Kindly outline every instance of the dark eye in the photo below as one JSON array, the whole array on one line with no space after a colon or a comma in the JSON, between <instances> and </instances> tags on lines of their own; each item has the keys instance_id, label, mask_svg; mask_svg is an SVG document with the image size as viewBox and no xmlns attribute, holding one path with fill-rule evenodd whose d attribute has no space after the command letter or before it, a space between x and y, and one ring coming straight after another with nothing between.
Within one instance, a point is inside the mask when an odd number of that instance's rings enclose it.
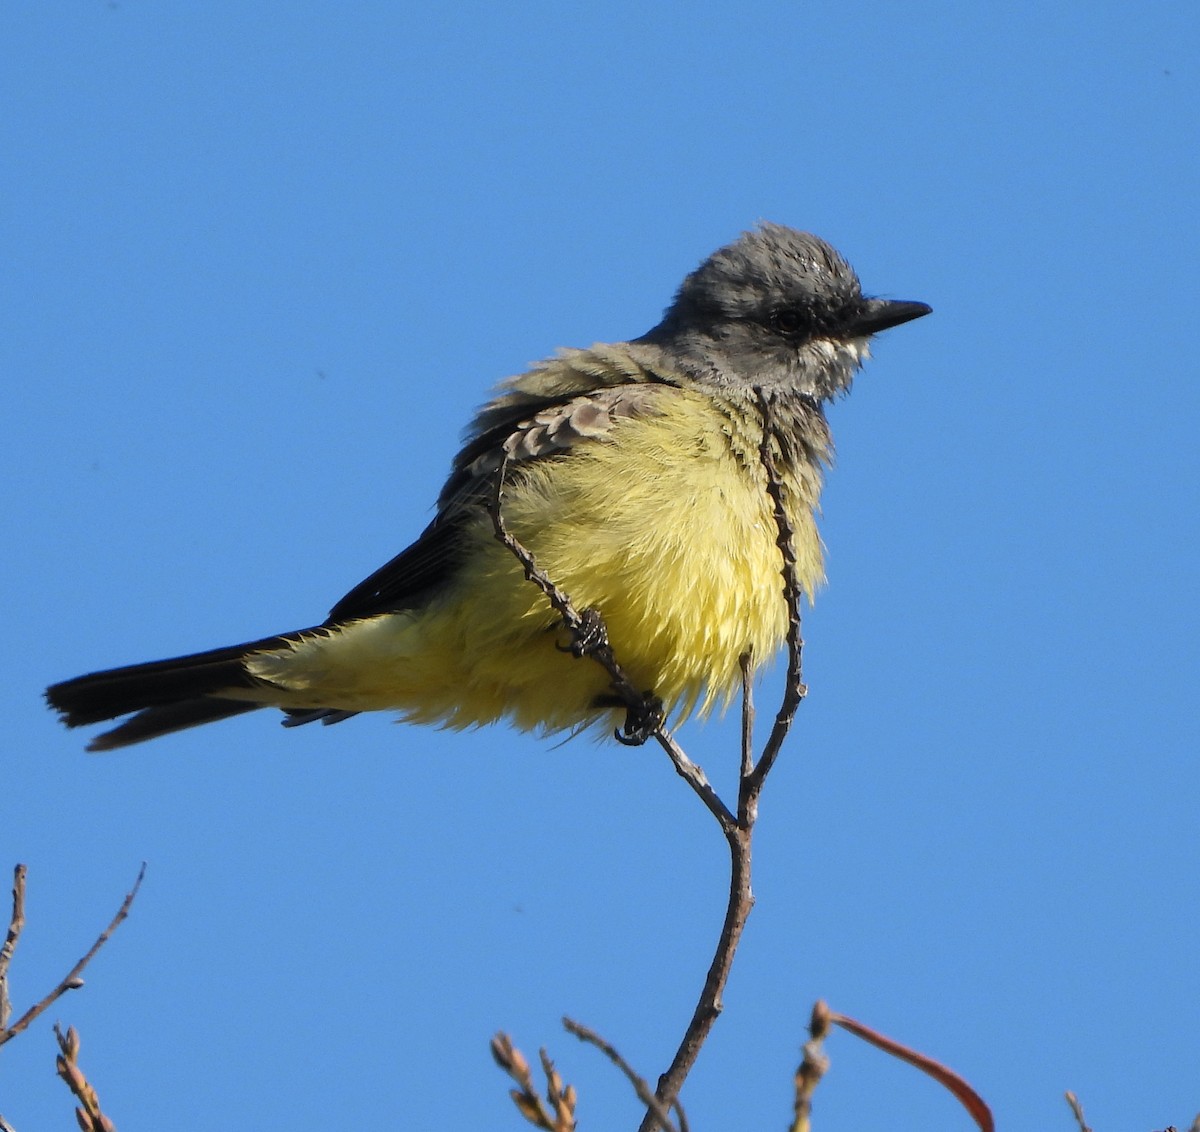
<instances>
[{"instance_id":1,"label":"dark eye","mask_svg":"<svg viewBox=\"0 0 1200 1132\"><path fill-rule=\"evenodd\" d=\"M769 322L770 328L784 335L794 335L804 329L806 321L802 312L792 308L783 308L775 311L770 315Z\"/></svg>"}]
</instances>

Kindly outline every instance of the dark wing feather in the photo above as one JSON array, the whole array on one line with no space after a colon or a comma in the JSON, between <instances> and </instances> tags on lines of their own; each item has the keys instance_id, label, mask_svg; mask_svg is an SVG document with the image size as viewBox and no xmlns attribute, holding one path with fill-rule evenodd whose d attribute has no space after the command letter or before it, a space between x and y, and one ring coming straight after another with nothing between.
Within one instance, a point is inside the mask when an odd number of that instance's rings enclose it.
<instances>
[{"instance_id":1,"label":"dark wing feather","mask_svg":"<svg viewBox=\"0 0 1200 1132\"><path fill-rule=\"evenodd\" d=\"M438 514L415 542L345 595L332 609L326 625L417 607L431 590L445 583L459 566L462 551L461 530L484 510L495 490L495 477L507 459L510 470L533 461L563 457L578 446L605 439L618 419L661 412L660 402L665 382L616 383L582 393L576 391L552 397L508 394L487 408L476 420L478 431L456 456L450 475L438 499Z\"/></svg>"},{"instance_id":2,"label":"dark wing feather","mask_svg":"<svg viewBox=\"0 0 1200 1132\"><path fill-rule=\"evenodd\" d=\"M345 594L330 611L326 625L412 608L420 604L422 597L452 576L460 561L459 533L463 524L478 514L478 508L486 504L506 441L533 415L562 405L576 398L572 396L529 400L511 406L505 415L493 415L485 432L471 438L455 458L452 471L438 498L439 512L416 541ZM481 474L481 465L487 465L485 474Z\"/></svg>"},{"instance_id":3,"label":"dark wing feather","mask_svg":"<svg viewBox=\"0 0 1200 1132\"><path fill-rule=\"evenodd\" d=\"M334 605L325 624L329 625L415 607L423 595L452 576L459 562L459 534L464 516L460 511L456 516L443 512L434 519L416 541L352 589Z\"/></svg>"}]
</instances>

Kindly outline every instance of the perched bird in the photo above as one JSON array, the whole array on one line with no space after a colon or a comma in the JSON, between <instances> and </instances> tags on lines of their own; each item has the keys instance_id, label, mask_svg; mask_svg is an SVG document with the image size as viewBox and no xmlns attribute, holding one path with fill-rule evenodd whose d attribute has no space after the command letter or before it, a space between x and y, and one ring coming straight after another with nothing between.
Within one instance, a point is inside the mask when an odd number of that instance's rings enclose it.
<instances>
[{"instance_id":1,"label":"perched bird","mask_svg":"<svg viewBox=\"0 0 1200 1132\"><path fill-rule=\"evenodd\" d=\"M743 653L762 664L783 644L787 623L775 522L761 452L765 414L795 546L798 580L809 596L824 577L815 510L832 443L823 405L848 390L875 333L930 313L924 303L864 297L856 273L832 247L813 235L766 222L710 256L684 280L661 322L638 339L565 351L504 382L475 418L439 498L436 516L415 542L343 597L321 625L234 646L86 675L48 688L47 699L69 727L131 717L91 741L89 750L112 749L264 707L282 708L289 723L334 722L365 710L394 710L405 720L465 727L507 718L519 727L558 731L618 720L622 709L601 666L565 655L562 620L496 533L489 507L504 474L502 517L508 529L577 608L601 613L616 658L635 686L651 691L677 718L727 700L740 685Z\"/></svg>"}]
</instances>

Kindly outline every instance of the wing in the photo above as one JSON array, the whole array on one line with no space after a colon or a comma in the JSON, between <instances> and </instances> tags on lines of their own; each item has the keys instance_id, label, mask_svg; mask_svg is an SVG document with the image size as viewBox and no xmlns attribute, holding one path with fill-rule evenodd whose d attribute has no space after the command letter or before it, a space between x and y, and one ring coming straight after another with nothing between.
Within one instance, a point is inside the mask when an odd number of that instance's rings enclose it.
<instances>
[{"instance_id":1,"label":"wing","mask_svg":"<svg viewBox=\"0 0 1200 1132\"><path fill-rule=\"evenodd\" d=\"M464 551L463 528L476 521L495 491L495 479L506 459L509 470L534 461L563 458L582 445L606 441L617 420L660 412L664 389L672 382L634 360L632 347L566 353L509 382L511 388L482 409L439 497L437 515L416 541L345 595L331 610L326 625L415 607L456 572Z\"/></svg>"},{"instance_id":2,"label":"wing","mask_svg":"<svg viewBox=\"0 0 1200 1132\"><path fill-rule=\"evenodd\" d=\"M352 589L333 606L325 623L329 625L373 616L386 612L393 612L419 605L421 597L452 574L458 562L459 534L463 520L449 521L444 513L440 513L415 542Z\"/></svg>"}]
</instances>

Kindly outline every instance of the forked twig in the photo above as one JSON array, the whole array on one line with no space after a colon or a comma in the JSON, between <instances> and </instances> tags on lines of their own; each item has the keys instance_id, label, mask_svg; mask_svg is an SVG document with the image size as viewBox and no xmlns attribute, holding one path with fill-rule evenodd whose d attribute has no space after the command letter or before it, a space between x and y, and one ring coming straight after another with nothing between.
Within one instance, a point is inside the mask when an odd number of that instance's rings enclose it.
<instances>
[{"instance_id":1,"label":"forked twig","mask_svg":"<svg viewBox=\"0 0 1200 1132\"><path fill-rule=\"evenodd\" d=\"M750 789L757 796L781 749L799 706L808 692L802 676L802 649L800 606L802 590L799 583L794 543L794 532L787 513L784 497L785 490L772 449L773 430L772 425L773 413L771 403L762 387L756 387L755 392L763 425L759 456L767 477L767 491L773 505L773 515L777 530L776 544L782 557L783 590L788 614L787 648L788 662L783 700L767 743L757 765L748 776Z\"/></svg>"},{"instance_id":2,"label":"forked twig","mask_svg":"<svg viewBox=\"0 0 1200 1132\"><path fill-rule=\"evenodd\" d=\"M83 986L81 974L90 962L128 915L133 902L139 890L146 871L146 865L143 861L134 885L123 901L114 917L89 950L74 966L52 991L39 1002L27 1010L12 1026L0 1031L0 1046L22 1032L55 1001L68 991ZM14 888L14 905L16 901L16 892Z\"/></svg>"},{"instance_id":3,"label":"forked twig","mask_svg":"<svg viewBox=\"0 0 1200 1132\"><path fill-rule=\"evenodd\" d=\"M722 995L747 918L754 902L751 886L751 841L761 792L805 694L801 668L800 597L793 529L787 511L784 486L774 455L775 436L770 399L761 388L754 389L763 428L759 454L771 503L781 561L782 591L788 614L787 644L788 668L783 700L762 755L754 761L750 656L741 657L743 699L739 787L736 814L718 797L701 768L688 757L664 725L663 706L652 693L639 691L629 680L614 656L600 613L595 610L578 611L569 598L537 564L533 556L508 529L501 513L508 458L502 460L488 507L496 537L522 564L526 578L538 586L573 637L571 651L577 657L589 656L605 668L613 690L627 710L626 730L615 735L622 742L642 742L653 736L665 750L676 769L718 821L730 850L730 885L726 911L716 949L693 1015L668 1070L660 1077L655 1092L657 1104L649 1104L639 1132L671 1127L667 1117L722 1007Z\"/></svg>"},{"instance_id":4,"label":"forked twig","mask_svg":"<svg viewBox=\"0 0 1200 1132\"><path fill-rule=\"evenodd\" d=\"M643 742L652 736L670 757L675 768L723 827L734 822L734 817L708 781L703 769L686 755L665 725L661 702L651 693L638 691L615 658L601 614L592 608L580 613L572 601L537 564L532 554L509 530L502 515L503 491L508 462L505 456L496 475L495 488L488 507L496 537L521 563L527 579L538 587L561 618L572 638L571 652L576 658L589 657L602 666L609 676L612 689L627 709L628 716L625 733L618 731L616 737L624 743Z\"/></svg>"},{"instance_id":5,"label":"forked twig","mask_svg":"<svg viewBox=\"0 0 1200 1132\"><path fill-rule=\"evenodd\" d=\"M787 679L782 702L766 746L756 763L753 758L753 707L749 657L742 658L742 687L743 695L740 775L736 820L731 824L721 822L730 852L730 886L725 916L713 958L697 1006L670 1067L659 1079L656 1095L665 1106L674 1102L723 1006L722 997L743 931L754 903L751 881L752 839L760 795L806 692L802 677L802 645L800 615L801 588L798 578L793 529L784 500L785 489L771 448L774 435L772 406L763 389L755 390L762 426L762 438L759 451L777 532L776 545L780 548L782 589L788 613L787 650L788 656ZM653 1132L657 1117L649 1111L640 1126L639 1132Z\"/></svg>"}]
</instances>

